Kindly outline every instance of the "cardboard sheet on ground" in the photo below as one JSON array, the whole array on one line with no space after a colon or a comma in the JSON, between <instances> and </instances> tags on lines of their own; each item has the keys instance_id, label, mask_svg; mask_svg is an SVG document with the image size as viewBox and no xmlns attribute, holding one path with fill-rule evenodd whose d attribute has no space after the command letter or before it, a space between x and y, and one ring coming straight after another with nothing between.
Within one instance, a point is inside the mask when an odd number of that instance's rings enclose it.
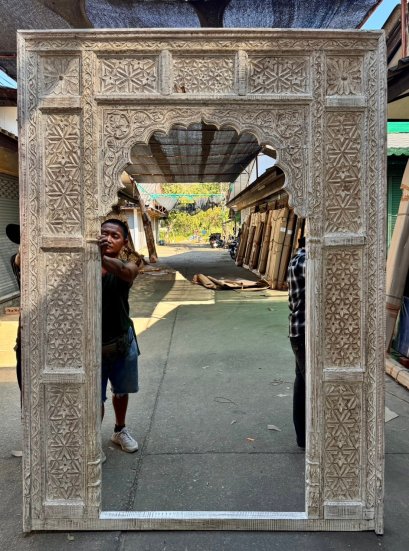
<instances>
[{"instance_id":1,"label":"cardboard sheet on ground","mask_svg":"<svg viewBox=\"0 0 409 551\"><path fill-rule=\"evenodd\" d=\"M264 281L259 280L255 281L237 278L231 279L223 279L225 278L218 279L211 276L207 276L203 274L197 274L193 276L193 283L201 285L209 289L216 289L241 290L245 289L248 290L260 290L269 288L269 285Z\"/></svg>"}]
</instances>

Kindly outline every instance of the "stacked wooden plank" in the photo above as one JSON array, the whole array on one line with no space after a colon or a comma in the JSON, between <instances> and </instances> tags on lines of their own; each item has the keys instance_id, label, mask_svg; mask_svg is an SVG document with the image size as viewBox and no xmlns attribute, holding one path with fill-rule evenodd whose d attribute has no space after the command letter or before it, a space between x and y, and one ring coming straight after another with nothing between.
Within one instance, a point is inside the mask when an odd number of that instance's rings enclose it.
<instances>
[{"instance_id":1,"label":"stacked wooden plank","mask_svg":"<svg viewBox=\"0 0 409 551\"><path fill-rule=\"evenodd\" d=\"M299 238L303 231L303 220L297 218L293 210L286 205L280 205L277 201L269 205L269 210L262 212L254 212L248 215L243 225L241 237L236 260L236 264L253 271L268 283L272 289L287 290L286 277L288 264L295 251Z\"/></svg>"}]
</instances>

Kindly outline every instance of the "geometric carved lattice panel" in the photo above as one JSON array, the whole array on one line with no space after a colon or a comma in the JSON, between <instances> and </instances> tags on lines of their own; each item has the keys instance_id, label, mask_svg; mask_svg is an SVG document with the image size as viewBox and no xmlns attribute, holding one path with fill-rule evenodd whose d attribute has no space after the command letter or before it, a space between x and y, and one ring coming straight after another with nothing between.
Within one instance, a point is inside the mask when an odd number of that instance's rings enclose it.
<instances>
[{"instance_id":1,"label":"geometric carved lattice panel","mask_svg":"<svg viewBox=\"0 0 409 551\"><path fill-rule=\"evenodd\" d=\"M108 58L100 60L100 89L101 93L129 94L132 93L151 93L157 91L158 79L157 58Z\"/></svg>"},{"instance_id":2,"label":"geometric carved lattice panel","mask_svg":"<svg viewBox=\"0 0 409 551\"><path fill-rule=\"evenodd\" d=\"M46 117L45 121L45 156L46 172L45 176L46 230L49 234L66 234L81 235L81 193L80 168L81 150L80 119L78 115L54 114Z\"/></svg>"},{"instance_id":3,"label":"geometric carved lattice panel","mask_svg":"<svg viewBox=\"0 0 409 551\"><path fill-rule=\"evenodd\" d=\"M346 95L359 95L363 93L362 74L362 65L363 67L362 57L329 56L327 60L327 86L326 93L328 96L335 95L341 96Z\"/></svg>"},{"instance_id":4,"label":"geometric carved lattice panel","mask_svg":"<svg viewBox=\"0 0 409 551\"><path fill-rule=\"evenodd\" d=\"M68 96L79 95L80 91L79 70L80 62L79 57L45 56L42 60L42 73L41 94L44 96Z\"/></svg>"},{"instance_id":5,"label":"geometric carved lattice panel","mask_svg":"<svg viewBox=\"0 0 409 551\"><path fill-rule=\"evenodd\" d=\"M326 178L327 182L326 199L326 218L325 229L327 233L340 232L359 232L362 228L362 214L361 210L362 202L362 162L361 158L362 152L362 114L353 112L331 112L327 114L326 125L327 129L326 158L327 173Z\"/></svg>"},{"instance_id":6,"label":"geometric carved lattice panel","mask_svg":"<svg viewBox=\"0 0 409 551\"><path fill-rule=\"evenodd\" d=\"M234 57L212 56L203 56L202 58L180 57L174 58L174 74L173 78L174 84L174 92L181 93L199 93L203 92L218 93L232 93L234 84Z\"/></svg>"},{"instance_id":7,"label":"geometric carved lattice panel","mask_svg":"<svg viewBox=\"0 0 409 551\"><path fill-rule=\"evenodd\" d=\"M359 367L361 363L361 322L362 278L361 274L362 266L362 250L350 248L343 250L328 250L326 254L326 266L324 276L325 293L324 330L324 366L329 367Z\"/></svg>"},{"instance_id":8,"label":"geometric carved lattice panel","mask_svg":"<svg viewBox=\"0 0 409 551\"><path fill-rule=\"evenodd\" d=\"M50 384L45 388L46 422L48 426L46 452L46 471L48 476L47 493L47 500L78 500L83 499L83 444L84 434L81 416L81 385L54 385Z\"/></svg>"},{"instance_id":9,"label":"geometric carved lattice panel","mask_svg":"<svg viewBox=\"0 0 409 551\"><path fill-rule=\"evenodd\" d=\"M307 66L307 58L299 57L290 58L286 57L250 57L249 60L250 71L248 92L258 94L288 94L305 93L308 91Z\"/></svg>"},{"instance_id":10,"label":"geometric carved lattice panel","mask_svg":"<svg viewBox=\"0 0 409 551\"><path fill-rule=\"evenodd\" d=\"M63 370L78 369L82 367L83 341L83 333L81 326L84 317L83 278L83 255L79 253L58 252L46 254L46 327L47 342L46 347L46 364L47 370Z\"/></svg>"},{"instance_id":11,"label":"geometric carved lattice panel","mask_svg":"<svg viewBox=\"0 0 409 551\"><path fill-rule=\"evenodd\" d=\"M361 390L359 384L333 383L326 383L325 388L325 471L324 476L325 486L324 499L332 501L343 501L356 500L360 498L360 481L361 459L360 447L361 439Z\"/></svg>"}]
</instances>

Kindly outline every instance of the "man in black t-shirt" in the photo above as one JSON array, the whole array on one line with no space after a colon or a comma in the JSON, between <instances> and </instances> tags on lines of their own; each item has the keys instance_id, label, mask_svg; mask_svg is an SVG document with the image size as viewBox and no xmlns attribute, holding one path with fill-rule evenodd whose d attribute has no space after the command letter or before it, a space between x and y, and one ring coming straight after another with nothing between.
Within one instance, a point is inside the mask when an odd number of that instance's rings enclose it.
<instances>
[{"instance_id":1,"label":"man in black t-shirt","mask_svg":"<svg viewBox=\"0 0 409 551\"><path fill-rule=\"evenodd\" d=\"M132 262L124 262L118 258L122 248L128 243L128 228L121 220L111 219L104 221L101 227L101 234L98 239L102 261L102 414L103 418L108 378L111 384L112 399L116 420L115 428L111 440L125 451L131 453L137 451L139 445L129 432L125 424L129 393L134 393L138 391L138 359L139 351L132 321L129 316L129 306L128 299L129 291L138 272L136 264ZM102 462L106 458L102 454Z\"/></svg>"}]
</instances>

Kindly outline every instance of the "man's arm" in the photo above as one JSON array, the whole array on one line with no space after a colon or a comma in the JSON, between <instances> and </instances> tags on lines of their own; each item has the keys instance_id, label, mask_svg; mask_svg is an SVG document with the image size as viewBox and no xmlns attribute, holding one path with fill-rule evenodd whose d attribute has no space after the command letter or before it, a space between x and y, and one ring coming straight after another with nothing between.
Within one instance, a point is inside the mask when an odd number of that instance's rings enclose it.
<instances>
[{"instance_id":1,"label":"man's arm","mask_svg":"<svg viewBox=\"0 0 409 551\"><path fill-rule=\"evenodd\" d=\"M120 260L116 258L112 258L107 256L102 256L102 267L108 272L131 284L132 284L139 272L137 265L133 262L129 262L125 263Z\"/></svg>"}]
</instances>

